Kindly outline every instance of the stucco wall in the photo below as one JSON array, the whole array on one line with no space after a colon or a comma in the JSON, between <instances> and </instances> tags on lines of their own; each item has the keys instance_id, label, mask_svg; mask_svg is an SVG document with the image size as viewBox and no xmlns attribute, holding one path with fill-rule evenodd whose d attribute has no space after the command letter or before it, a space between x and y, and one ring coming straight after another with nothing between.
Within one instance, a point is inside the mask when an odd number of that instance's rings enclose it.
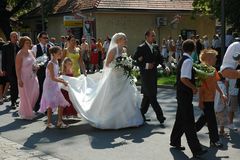
<instances>
[{"instance_id":1,"label":"stucco wall","mask_svg":"<svg viewBox=\"0 0 240 160\"><path fill-rule=\"evenodd\" d=\"M49 37L54 37L58 40L56 41L60 41L61 34L62 35L66 35L67 34L64 26L63 20L63 16L59 16L55 17L49 17L48 20L48 26L47 31L49 35Z\"/></svg>"},{"instance_id":2,"label":"stucco wall","mask_svg":"<svg viewBox=\"0 0 240 160\"><path fill-rule=\"evenodd\" d=\"M63 16L56 16L54 17L48 17L47 31L49 35L49 37L55 37L57 40L58 43L60 40L61 35L65 35L67 34L63 23ZM37 42L36 37L39 32L36 27L36 25L39 20L37 19L29 19L24 21L24 25L29 27L30 29L30 33L29 33L31 38L36 42Z\"/></svg>"},{"instance_id":3,"label":"stucco wall","mask_svg":"<svg viewBox=\"0 0 240 160\"><path fill-rule=\"evenodd\" d=\"M215 21L210 19L206 16L198 17L195 19L191 19L191 13L187 14L182 14L180 21L178 25L174 27L168 24L173 20L176 13L172 14L170 13L166 14L156 14L148 13L144 14L140 13L128 13L124 14L118 13L114 13L110 14L106 13L95 13L96 23L96 32L97 38L101 37L104 40L107 34L112 35L117 32L123 32L127 34L128 38L128 53L130 54L134 53L136 47L140 44L143 39L144 41L144 35L145 31L149 28L154 28L156 32L157 36L156 40L159 42L162 38L166 38L169 36L176 37L180 34L182 29L196 30L198 34L202 36L206 34L211 38L215 32ZM167 17L168 25L158 28L156 26L156 17Z\"/></svg>"}]
</instances>

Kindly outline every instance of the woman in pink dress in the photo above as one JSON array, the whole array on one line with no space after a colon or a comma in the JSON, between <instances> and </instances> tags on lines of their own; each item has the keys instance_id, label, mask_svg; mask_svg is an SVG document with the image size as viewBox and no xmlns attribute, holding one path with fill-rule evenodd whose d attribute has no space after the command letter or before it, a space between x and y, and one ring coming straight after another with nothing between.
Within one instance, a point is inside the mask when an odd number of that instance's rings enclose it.
<instances>
[{"instance_id":1,"label":"woman in pink dress","mask_svg":"<svg viewBox=\"0 0 240 160\"><path fill-rule=\"evenodd\" d=\"M39 69L36 67L32 67L35 65L33 65L36 60L33 53L30 49L32 43L30 38L26 36L20 38L20 42L19 42L21 50L18 53L16 57L16 71L18 82L19 93L20 97L19 110L19 116L24 119L28 119L30 120L34 118L35 116L33 109L38 98L39 94L39 87L38 80L35 73L32 71Z\"/></svg>"},{"instance_id":2,"label":"woman in pink dress","mask_svg":"<svg viewBox=\"0 0 240 160\"><path fill-rule=\"evenodd\" d=\"M58 60L61 59L62 52L60 47L56 46L54 46L49 49L52 58L48 63L46 70L46 77L44 81L43 88L43 92L41 100L39 112L45 113L43 112L47 111L48 120L47 121L47 128L52 128L54 127L51 121L52 112L54 112L58 107L58 116L57 127L60 128L65 128L69 127L67 125L63 123L62 119L63 109L64 108L70 105L66 100L61 92L60 88L58 83L61 83L67 86L67 82L66 82L62 79L58 77L59 69Z\"/></svg>"}]
</instances>

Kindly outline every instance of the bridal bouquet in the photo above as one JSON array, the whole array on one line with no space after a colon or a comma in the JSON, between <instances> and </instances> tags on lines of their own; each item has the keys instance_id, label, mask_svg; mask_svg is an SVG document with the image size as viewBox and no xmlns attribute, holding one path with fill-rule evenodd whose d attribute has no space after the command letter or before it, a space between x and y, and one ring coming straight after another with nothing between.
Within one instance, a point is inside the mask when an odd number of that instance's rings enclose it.
<instances>
[{"instance_id":1,"label":"bridal bouquet","mask_svg":"<svg viewBox=\"0 0 240 160\"><path fill-rule=\"evenodd\" d=\"M40 67L45 65L45 64L48 60L48 56L46 54L42 54L44 55L37 57L35 62L33 64L32 69L34 74L36 74L37 70L36 68Z\"/></svg>"},{"instance_id":2,"label":"bridal bouquet","mask_svg":"<svg viewBox=\"0 0 240 160\"><path fill-rule=\"evenodd\" d=\"M132 65L133 61L132 58L125 55L126 56L121 56L116 58L115 68L122 68L124 72L124 75L128 76L126 77L130 79L130 83L135 83L137 81L134 75L133 74L133 63Z\"/></svg>"},{"instance_id":3,"label":"bridal bouquet","mask_svg":"<svg viewBox=\"0 0 240 160\"><path fill-rule=\"evenodd\" d=\"M194 62L193 67L196 72L197 80L197 86L199 86L201 81L205 80L206 79L211 76L214 76L215 72L215 68L211 66L208 66L204 64L195 64Z\"/></svg>"}]
</instances>

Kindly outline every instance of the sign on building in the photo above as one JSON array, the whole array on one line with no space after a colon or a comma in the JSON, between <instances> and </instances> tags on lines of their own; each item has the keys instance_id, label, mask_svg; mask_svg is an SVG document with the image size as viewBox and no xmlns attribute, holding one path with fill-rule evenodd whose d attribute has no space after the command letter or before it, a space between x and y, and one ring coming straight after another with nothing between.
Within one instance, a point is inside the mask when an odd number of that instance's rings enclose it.
<instances>
[{"instance_id":1,"label":"sign on building","mask_svg":"<svg viewBox=\"0 0 240 160\"><path fill-rule=\"evenodd\" d=\"M83 27L83 19L72 16L64 16L64 27L72 27L70 28L77 27Z\"/></svg>"}]
</instances>

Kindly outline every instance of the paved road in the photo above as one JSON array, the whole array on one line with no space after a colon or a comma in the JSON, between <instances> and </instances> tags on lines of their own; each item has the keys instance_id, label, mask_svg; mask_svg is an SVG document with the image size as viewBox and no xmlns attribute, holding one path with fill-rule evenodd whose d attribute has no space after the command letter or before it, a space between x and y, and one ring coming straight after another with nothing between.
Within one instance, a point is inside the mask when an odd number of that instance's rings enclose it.
<instances>
[{"instance_id":1,"label":"paved road","mask_svg":"<svg viewBox=\"0 0 240 160\"><path fill-rule=\"evenodd\" d=\"M158 99L167 118L164 129L161 127L156 119L153 111L151 107L146 117L151 118L152 121L138 128L132 128L117 130L101 130L93 128L83 119L79 120L73 119L67 122L71 124L70 128L64 130L58 129L46 129L45 127L46 117L39 117L33 121L21 120L17 114L17 110L10 110L9 103L0 106L0 137L0 141L5 141L4 143L0 143L0 159L4 159L3 155L12 157L17 156L16 152L19 154L28 150L35 152L39 151L44 156L50 155L49 159L54 157L64 160L131 160L135 159L140 160L184 160L188 159L192 156L190 151L187 146L185 137L183 137L182 144L187 147L183 153L170 148L169 143L169 139L172 127L174 122L176 109L175 91L171 89L164 89L160 88L158 92ZM233 160L238 160L240 155L240 136L238 133L231 131L230 133L231 139L222 139L224 147L221 151L214 148L210 148L208 153L202 158L208 160L220 160L224 159ZM203 146L209 149L209 140L206 127L205 127L199 132L198 136ZM25 147L12 147L10 143L18 144ZM196 107L195 112L196 116L200 115L200 111ZM30 154L29 159L40 158L42 157L37 155L33 158ZM6 151L9 146L10 153ZM239 123L236 124L240 127ZM54 117L56 121L56 115Z\"/></svg>"}]
</instances>

